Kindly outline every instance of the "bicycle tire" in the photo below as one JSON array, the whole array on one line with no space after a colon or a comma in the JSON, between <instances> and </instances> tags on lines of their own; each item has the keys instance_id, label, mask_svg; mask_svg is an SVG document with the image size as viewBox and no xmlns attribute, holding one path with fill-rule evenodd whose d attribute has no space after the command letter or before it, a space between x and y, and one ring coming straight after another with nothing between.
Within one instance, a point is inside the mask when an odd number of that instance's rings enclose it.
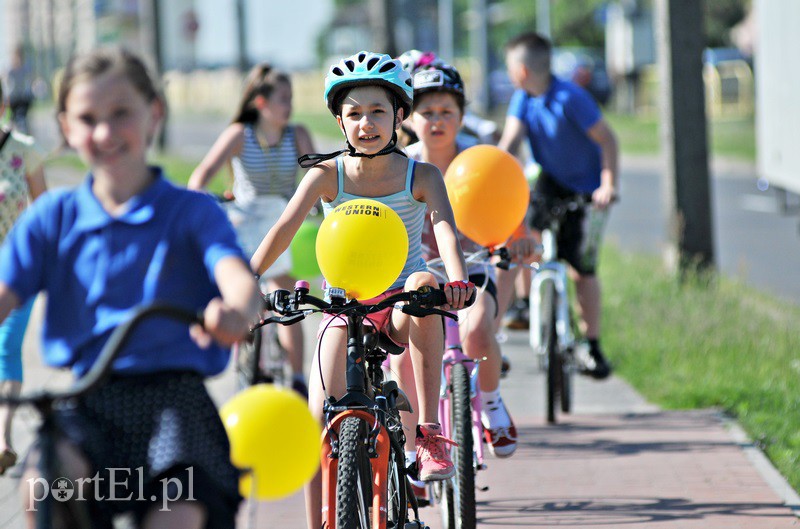
<instances>
[{"instance_id":1,"label":"bicycle tire","mask_svg":"<svg viewBox=\"0 0 800 529\"><path fill-rule=\"evenodd\" d=\"M453 440L459 445L453 448L453 460L456 472L453 482L452 498L454 502L451 511L454 524L447 529L475 529L476 519L475 480L473 426L471 404L471 388L469 372L463 363L457 363L452 366L451 373L452 394L451 415L451 421Z\"/></svg>"},{"instance_id":2,"label":"bicycle tire","mask_svg":"<svg viewBox=\"0 0 800 529\"><path fill-rule=\"evenodd\" d=\"M558 342L556 324L556 314L557 296L554 283L547 281L542 284L540 312L541 321L540 326L541 338L540 343L545 344L547 361L546 400L547 423L556 423L556 409L560 388L562 364L558 349Z\"/></svg>"},{"instance_id":3,"label":"bicycle tire","mask_svg":"<svg viewBox=\"0 0 800 529\"><path fill-rule=\"evenodd\" d=\"M249 334L248 338L242 341L237 344L236 366L237 372L237 386L239 390L245 389L260 382L259 370L260 368L260 354L262 343L262 329L257 329Z\"/></svg>"},{"instance_id":4,"label":"bicycle tire","mask_svg":"<svg viewBox=\"0 0 800 529\"><path fill-rule=\"evenodd\" d=\"M562 413L570 413L572 408L572 393L573 389L572 378L572 362L570 357L573 353L570 351L563 351L559 356L561 359L561 372L560 397L561 409Z\"/></svg>"},{"instance_id":5,"label":"bicycle tire","mask_svg":"<svg viewBox=\"0 0 800 529\"><path fill-rule=\"evenodd\" d=\"M289 367L287 353L281 344L274 329L265 329L266 336L262 335L261 362L259 373L262 381L280 386L289 387L291 386L292 379L288 371Z\"/></svg>"},{"instance_id":6,"label":"bicycle tire","mask_svg":"<svg viewBox=\"0 0 800 529\"><path fill-rule=\"evenodd\" d=\"M337 529L370 529L370 510L372 499L370 462L366 449L367 424L361 419L356 417L348 417L342 421L339 432L339 456L336 491Z\"/></svg>"}]
</instances>

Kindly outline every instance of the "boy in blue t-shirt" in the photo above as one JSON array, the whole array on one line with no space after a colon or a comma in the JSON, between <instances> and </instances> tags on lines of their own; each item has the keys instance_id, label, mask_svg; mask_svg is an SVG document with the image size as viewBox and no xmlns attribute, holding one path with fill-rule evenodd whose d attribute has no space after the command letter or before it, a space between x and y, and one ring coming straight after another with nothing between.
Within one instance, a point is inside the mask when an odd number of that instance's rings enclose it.
<instances>
[{"instance_id":1,"label":"boy in blue t-shirt","mask_svg":"<svg viewBox=\"0 0 800 529\"><path fill-rule=\"evenodd\" d=\"M617 196L618 145L614 134L604 119L597 105L588 93L576 85L553 76L550 69L551 42L536 33L525 33L511 40L506 47L506 60L509 76L516 89L509 105L506 122L499 146L515 153L523 138L527 138L532 156L542 169L533 191L534 200L547 204L549 200L581 195L591 200L591 205L584 209L569 213L562 225L558 240L559 256L570 264L576 287L582 330L589 343L589 355L584 360L584 371L597 378L606 378L611 372L600 346L600 285L596 273L596 255L586 249L598 246L599 240L588 240L584 223L592 216L587 208L594 208L596 212L605 212ZM547 225L546 207L536 207L531 218L532 227L539 231ZM510 288L510 281L505 281L506 293Z\"/></svg>"}]
</instances>

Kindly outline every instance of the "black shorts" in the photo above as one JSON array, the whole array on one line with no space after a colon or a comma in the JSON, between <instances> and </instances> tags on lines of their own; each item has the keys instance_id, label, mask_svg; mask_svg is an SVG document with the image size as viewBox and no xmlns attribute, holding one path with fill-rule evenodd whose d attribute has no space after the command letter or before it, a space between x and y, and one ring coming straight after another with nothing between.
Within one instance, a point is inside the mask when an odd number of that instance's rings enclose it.
<instances>
[{"instance_id":1,"label":"black shorts","mask_svg":"<svg viewBox=\"0 0 800 529\"><path fill-rule=\"evenodd\" d=\"M587 206L576 210L567 212L561 224L557 239L558 253L557 257L567 262L581 275L590 276L595 275L597 266L596 252L587 256L585 238L586 232ZM561 185L550 175L543 172L536 181L532 194L534 204L532 213L530 217L530 225L532 229L540 231L548 227L550 220L549 211L554 201L567 200L582 195ZM584 195L587 204L591 203L591 195ZM597 245L600 241L594 241Z\"/></svg>"},{"instance_id":2,"label":"black shorts","mask_svg":"<svg viewBox=\"0 0 800 529\"><path fill-rule=\"evenodd\" d=\"M241 499L238 489L240 471L230 463L230 447L227 435L216 407L207 392L201 375L191 372L163 372L129 376L112 376L108 383L92 392L74 406L59 411L57 415L58 425L70 441L84 451L93 469L104 480L92 486L103 500L114 497L116 501L92 501L89 506L94 516L109 524L115 513L132 512L140 521L151 508L162 508L167 498L199 502L207 509L207 528L233 528ZM109 490L110 469L115 469L115 483L126 481L124 486L117 485L115 491Z\"/></svg>"},{"instance_id":3,"label":"black shorts","mask_svg":"<svg viewBox=\"0 0 800 529\"><path fill-rule=\"evenodd\" d=\"M473 283L478 288L484 288L484 293L491 296L494 300L495 308L495 318L498 314L497 291L495 283L492 279L485 274L482 273L478 274L469 274L469 281Z\"/></svg>"}]
</instances>

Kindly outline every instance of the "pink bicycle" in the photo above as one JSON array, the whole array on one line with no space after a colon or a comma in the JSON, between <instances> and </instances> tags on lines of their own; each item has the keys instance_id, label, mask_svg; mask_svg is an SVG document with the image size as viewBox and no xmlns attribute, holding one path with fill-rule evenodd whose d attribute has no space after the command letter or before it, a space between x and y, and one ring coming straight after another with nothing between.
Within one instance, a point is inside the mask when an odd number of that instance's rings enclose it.
<instances>
[{"instance_id":1,"label":"pink bicycle","mask_svg":"<svg viewBox=\"0 0 800 529\"><path fill-rule=\"evenodd\" d=\"M464 353L457 320L445 319L445 344L439 406L439 419L442 426L443 435L455 441L458 445L451 448L451 456L456 470L454 478L429 485L429 496L440 505L444 526L448 529L474 529L476 525L476 475L479 470L485 469L483 440L484 432L481 420L481 399L478 378L480 359L472 359ZM493 252L489 250L483 250L466 256L467 265L483 265L487 270L483 277L489 278L488 269L495 264L490 262ZM428 261L428 268L442 284L448 281L440 258ZM486 285L475 285L480 290Z\"/></svg>"}]
</instances>

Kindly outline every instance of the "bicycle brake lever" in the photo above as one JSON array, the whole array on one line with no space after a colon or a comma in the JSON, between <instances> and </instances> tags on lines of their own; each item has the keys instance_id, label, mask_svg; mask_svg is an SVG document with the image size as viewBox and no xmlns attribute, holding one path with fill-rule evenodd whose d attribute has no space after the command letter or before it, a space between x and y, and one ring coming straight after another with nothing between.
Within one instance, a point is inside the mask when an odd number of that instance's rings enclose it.
<instances>
[{"instance_id":1,"label":"bicycle brake lever","mask_svg":"<svg viewBox=\"0 0 800 529\"><path fill-rule=\"evenodd\" d=\"M278 318L275 321L280 324L286 326L291 325L303 320L307 315L306 311L302 311L289 315Z\"/></svg>"}]
</instances>

